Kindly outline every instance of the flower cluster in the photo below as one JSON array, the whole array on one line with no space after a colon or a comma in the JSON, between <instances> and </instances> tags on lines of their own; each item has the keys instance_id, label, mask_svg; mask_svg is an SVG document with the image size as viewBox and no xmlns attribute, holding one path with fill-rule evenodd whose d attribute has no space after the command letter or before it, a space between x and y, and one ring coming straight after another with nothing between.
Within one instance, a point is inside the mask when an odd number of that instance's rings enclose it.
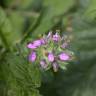
<instances>
[{"instance_id":1,"label":"flower cluster","mask_svg":"<svg viewBox=\"0 0 96 96\"><path fill-rule=\"evenodd\" d=\"M31 51L31 53L30 53L28 58L31 63L32 61L32 63L37 61L40 63L38 63L41 68L45 70L47 70L51 68L53 68L54 72L57 72L58 71L58 67L59 68L65 69L66 68L66 64L69 64L67 63L73 59L71 58L75 55L74 54L73 52L69 50L68 46L69 46L68 40L68 36L66 39L66 36L60 36L59 32L57 32L54 34L51 32L49 32L47 36L45 35L41 38L37 40L31 42L27 44L27 49L28 47Z\"/></svg>"}]
</instances>

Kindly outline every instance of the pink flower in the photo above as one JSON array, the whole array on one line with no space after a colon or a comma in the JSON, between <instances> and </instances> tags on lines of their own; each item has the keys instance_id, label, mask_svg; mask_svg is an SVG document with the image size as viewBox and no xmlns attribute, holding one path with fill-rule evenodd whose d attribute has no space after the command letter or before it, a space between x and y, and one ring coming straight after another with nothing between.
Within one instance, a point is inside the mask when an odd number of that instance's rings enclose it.
<instances>
[{"instance_id":1,"label":"pink flower","mask_svg":"<svg viewBox=\"0 0 96 96\"><path fill-rule=\"evenodd\" d=\"M41 44L41 40L35 40L34 42L33 40L33 45L37 47L41 46L42 42Z\"/></svg>"},{"instance_id":2,"label":"pink flower","mask_svg":"<svg viewBox=\"0 0 96 96\"><path fill-rule=\"evenodd\" d=\"M60 39L60 35L57 33L55 33L55 36L54 34L52 38L53 40L54 41L58 42Z\"/></svg>"},{"instance_id":3,"label":"pink flower","mask_svg":"<svg viewBox=\"0 0 96 96\"><path fill-rule=\"evenodd\" d=\"M46 41L44 39L40 39L42 45L46 44Z\"/></svg>"},{"instance_id":4,"label":"pink flower","mask_svg":"<svg viewBox=\"0 0 96 96\"><path fill-rule=\"evenodd\" d=\"M62 52L59 56L59 59L63 61L66 61L70 59L70 56L67 54L63 52L63 54Z\"/></svg>"},{"instance_id":5,"label":"pink flower","mask_svg":"<svg viewBox=\"0 0 96 96\"><path fill-rule=\"evenodd\" d=\"M54 61L54 57L53 53L49 53L48 56L48 58L49 62L53 62Z\"/></svg>"},{"instance_id":6,"label":"pink flower","mask_svg":"<svg viewBox=\"0 0 96 96\"><path fill-rule=\"evenodd\" d=\"M27 46L27 48L34 49L38 48L39 47L44 44L45 44L45 43L44 39L39 39L41 40L36 40L31 43L30 42Z\"/></svg>"},{"instance_id":7,"label":"pink flower","mask_svg":"<svg viewBox=\"0 0 96 96\"><path fill-rule=\"evenodd\" d=\"M30 55L29 56L29 61L34 62L35 62L36 58L36 52L32 51Z\"/></svg>"},{"instance_id":8,"label":"pink flower","mask_svg":"<svg viewBox=\"0 0 96 96\"><path fill-rule=\"evenodd\" d=\"M36 49L38 47L34 46L34 44L33 43L29 43L27 46L27 48L32 49Z\"/></svg>"}]
</instances>

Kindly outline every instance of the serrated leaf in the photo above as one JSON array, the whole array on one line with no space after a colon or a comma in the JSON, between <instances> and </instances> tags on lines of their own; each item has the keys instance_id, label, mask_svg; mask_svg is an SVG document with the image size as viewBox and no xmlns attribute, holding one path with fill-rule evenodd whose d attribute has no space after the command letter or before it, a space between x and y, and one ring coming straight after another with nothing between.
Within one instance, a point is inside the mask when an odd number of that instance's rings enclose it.
<instances>
[{"instance_id":1,"label":"serrated leaf","mask_svg":"<svg viewBox=\"0 0 96 96\"><path fill-rule=\"evenodd\" d=\"M9 70L7 71L3 70L5 74L2 75L2 76L4 75L6 78L5 79L7 83L8 95L9 96L26 96L25 94L27 94L27 96L36 96L40 96L39 91L37 88L41 86L41 77L40 73L39 68L34 65L28 63L26 59L26 58L23 57L22 54L18 55L16 55L12 53L8 53L5 57L5 61L6 61L8 62L4 64L7 65L8 65L7 68L4 67L3 69L5 69L4 68ZM0 68L1 70L1 66ZM7 72L9 73L6 73Z\"/></svg>"},{"instance_id":2,"label":"serrated leaf","mask_svg":"<svg viewBox=\"0 0 96 96\"><path fill-rule=\"evenodd\" d=\"M26 64L28 63L27 60L23 60L25 59L19 56L11 55L13 56L8 56L8 58L9 66L13 75L13 77L15 77L17 81L18 86L20 86L24 88L30 88L28 89L32 88L36 88L40 87L41 80L40 79L40 72L38 68L38 67L35 66L31 64Z\"/></svg>"}]
</instances>

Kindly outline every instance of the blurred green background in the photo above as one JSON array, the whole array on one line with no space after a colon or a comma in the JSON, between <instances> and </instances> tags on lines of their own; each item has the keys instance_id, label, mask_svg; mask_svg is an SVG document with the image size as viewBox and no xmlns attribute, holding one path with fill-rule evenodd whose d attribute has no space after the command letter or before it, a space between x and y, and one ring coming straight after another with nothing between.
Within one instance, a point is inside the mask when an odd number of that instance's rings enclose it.
<instances>
[{"instance_id":1,"label":"blurred green background","mask_svg":"<svg viewBox=\"0 0 96 96\"><path fill-rule=\"evenodd\" d=\"M0 96L96 96L96 42L96 0L0 0ZM60 70L56 73L52 72L51 70L47 72L41 72L35 65L29 64L28 64L27 60L28 50L26 49L26 45L29 41L39 37L42 34L46 34L49 30L54 29L52 30L60 29L63 33L67 31L66 30L67 26L70 26L73 30L74 31L70 33L73 37L73 40L71 46L76 55L77 60L68 65L68 67L66 71L62 70Z\"/></svg>"}]
</instances>

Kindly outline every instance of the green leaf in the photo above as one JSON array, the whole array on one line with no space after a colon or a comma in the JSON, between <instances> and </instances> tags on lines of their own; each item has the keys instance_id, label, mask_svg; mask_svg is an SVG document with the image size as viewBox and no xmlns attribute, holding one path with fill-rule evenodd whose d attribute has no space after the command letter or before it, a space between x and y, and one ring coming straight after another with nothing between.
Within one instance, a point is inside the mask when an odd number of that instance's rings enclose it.
<instances>
[{"instance_id":1,"label":"green leaf","mask_svg":"<svg viewBox=\"0 0 96 96\"><path fill-rule=\"evenodd\" d=\"M96 28L94 27L89 28L91 27L87 28L89 29L85 29L81 31L76 30L74 34L76 38L74 38L74 48L76 46L79 50L87 52L85 51L88 51L95 50L96 48L96 43L95 45L96 39ZM86 34L87 34L87 35L86 36ZM82 46L83 46L83 47L82 48Z\"/></svg>"},{"instance_id":2,"label":"green leaf","mask_svg":"<svg viewBox=\"0 0 96 96\"><path fill-rule=\"evenodd\" d=\"M26 61L28 60L21 55L23 54L21 54L18 56L15 55L10 53L10 55L9 53L6 57L7 62L9 65L9 69L11 74L10 75L12 76L8 77L8 85L10 89L11 93L9 94L18 94L15 96L18 96L19 93L20 95L21 96L21 93L22 94L26 94L28 96L39 96L39 92L38 92L37 88L41 86L41 78L40 71L38 67L32 64L30 64ZM24 95L22 95L22 96L26 96ZM34 95L31 95L32 94Z\"/></svg>"},{"instance_id":3,"label":"green leaf","mask_svg":"<svg viewBox=\"0 0 96 96\"><path fill-rule=\"evenodd\" d=\"M10 62L9 62L11 70L16 79L17 79L22 86L22 87L26 86L25 88L31 87L35 88L36 87L40 87L40 73L38 67L35 66L31 64L28 64L27 60L24 60L24 58L22 58L19 56L14 56L13 54L12 58L10 55L11 58L9 58ZM24 83L24 86L23 85Z\"/></svg>"},{"instance_id":4,"label":"green leaf","mask_svg":"<svg viewBox=\"0 0 96 96\"><path fill-rule=\"evenodd\" d=\"M16 43L22 36L20 35L22 35L21 32L17 32L17 30L15 30L15 26L13 25L11 21L6 15L3 9L1 7L0 9L0 18L3 18L1 19L0 20L0 37L7 48L10 47Z\"/></svg>"},{"instance_id":5,"label":"green leaf","mask_svg":"<svg viewBox=\"0 0 96 96\"><path fill-rule=\"evenodd\" d=\"M66 65L70 63L65 62L61 63L60 61L59 66L60 68L64 70L68 69L67 68Z\"/></svg>"},{"instance_id":6,"label":"green leaf","mask_svg":"<svg viewBox=\"0 0 96 96\"><path fill-rule=\"evenodd\" d=\"M64 14L66 12L71 8L72 8L75 3L75 0L44 0L44 5L48 7L49 8L51 8L52 12L51 10L52 13L50 14L59 15Z\"/></svg>"},{"instance_id":7,"label":"green leaf","mask_svg":"<svg viewBox=\"0 0 96 96\"><path fill-rule=\"evenodd\" d=\"M20 4L19 8L24 9L25 9L29 8L32 4L34 0L20 0L19 4Z\"/></svg>"},{"instance_id":8,"label":"green leaf","mask_svg":"<svg viewBox=\"0 0 96 96\"><path fill-rule=\"evenodd\" d=\"M25 21L24 15L23 17L19 12L15 12L15 11L11 13L10 13L8 17L10 19L11 23L14 28L14 30L18 33L23 33L25 23L24 25Z\"/></svg>"},{"instance_id":9,"label":"green leaf","mask_svg":"<svg viewBox=\"0 0 96 96\"><path fill-rule=\"evenodd\" d=\"M44 5L45 9L43 14L43 18L41 20L40 24L34 32L34 34L31 34L35 36L38 34L41 34L48 31L50 29L55 25L61 20L61 17L57 17L59 18L55 17L58 16L65 13L65 12L69 11L69 10L74 4L74 0L67 0L68 1L64 0L44 0ZM70 1L70 3L68 2Z\"/></svg>"},{"instance_id":10,"label":"green leaf","mask_svg":"<svg viewBox=\"0 0 96 96\"><path fill-rule=\"evenodd\" d=\"M43 17L41 20L40 24L36 29L32 35L33 36L37 36L37 33L38 35L46 32L54 26L59 20L58 19L55 23L53 19L53 14L49 13L51 12L49 8L47 11L46 9L46 13L45 11Z\"/></svg>"},{"instance_id":11,"label":"green leaf","mask_svg":"<svg viewBox=\"0 0 96 96\"><path fill-rule=\"evenodd\" d=\"M90 0L90 3L87 9L84 14L84 18L89 21L94 21L92 20L96 19L96 0Z\"/></svg>"},{"instance_id":12,"label":"green leaf","mask_svg":"<svg viewBox=\"0 0 96 96\"><path fill-rule=\"evenodd\" d=\"M35 17L33 17L31 16L31 18L28 18L29 24L31 25L28 27L26 32L24 32L23 38L21 39L21 42L24 42L25 40L28 40L26 38L28 38L29 39L31 36L30 34L32 34L33 35L33 33L32 33L34 29L35 30L38 25L38 23L40 18L40 14L37 15L34 15ZM32 37L31 40L32 40ZM29 38L28 37L29 37ZM34 38L34 37L33 38Z\"/></svg>"}]
</instances>

